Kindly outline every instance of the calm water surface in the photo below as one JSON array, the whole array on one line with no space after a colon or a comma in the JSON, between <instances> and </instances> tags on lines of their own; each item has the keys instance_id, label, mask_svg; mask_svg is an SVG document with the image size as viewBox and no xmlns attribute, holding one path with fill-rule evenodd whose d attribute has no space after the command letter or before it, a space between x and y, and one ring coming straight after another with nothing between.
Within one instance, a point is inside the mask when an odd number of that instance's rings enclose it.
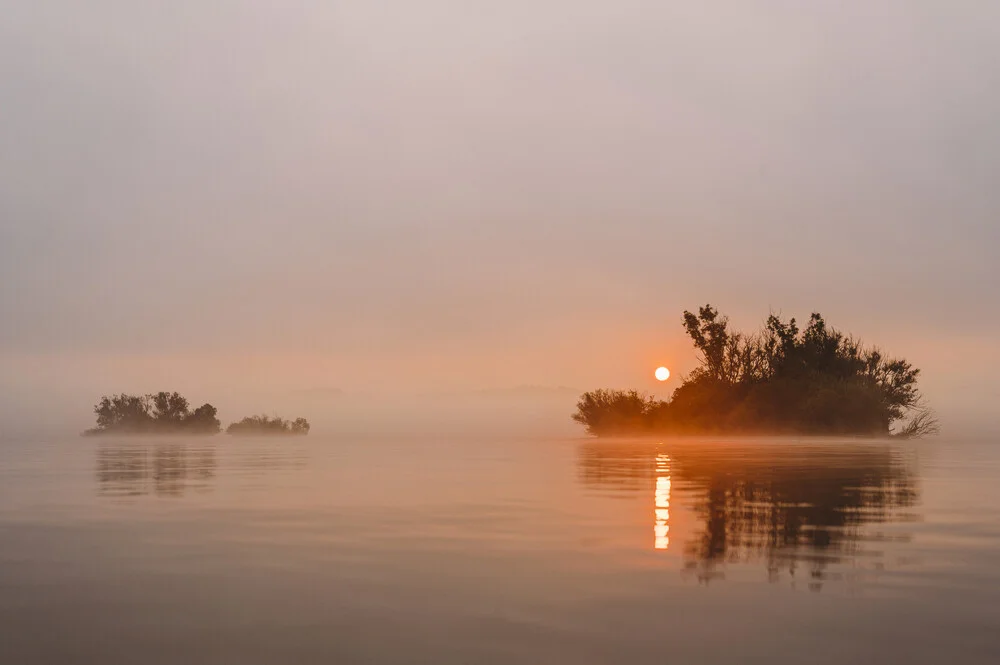
<instances>
[{"instance_id":1,"label":"calm water surface","mask_svg":"<svg viewBox=\"0 0 1000 665\"><path fill-rule=\"evenodd\" d=\"M940 440L904 443L815 440L695 440L654 442L529 440L331 440L313 436L293 440L173 439L22 441L0 443L0 664L121 664L487 663L1000 663L1000 442Z\"/></svg>"}]
</instances>

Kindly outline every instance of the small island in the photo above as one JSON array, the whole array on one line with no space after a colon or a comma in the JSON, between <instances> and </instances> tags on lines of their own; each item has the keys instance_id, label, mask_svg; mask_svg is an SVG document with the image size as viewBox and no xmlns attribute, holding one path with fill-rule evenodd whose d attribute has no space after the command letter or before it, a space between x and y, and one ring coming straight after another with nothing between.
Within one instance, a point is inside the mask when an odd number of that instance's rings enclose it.
<instances>
[{"instance_id":1,"label":"small island","mask_svg":"<svg viewBox=\"0 0 1000 665\"><path fill-rule=\"evenodd\" d=\"M178 393L162 391L154 394L139 395L119 394L104 397L93 407L97 420L96 427L85 431L84 435L145 434L159 433L182 434L217 434L221 429L221 424L217 417L217 408L207 403L190 412L188 400Z\"/></svg>"},{"instance_id":2,"label":"small island","mask_svg":"<svg viewBox=\"0 0 1000 665\"><path fill-rule=\"evenodd\" d=\"M879 350L827 326L821 314L813 313L805 330L800 329L794 318L785 321L772 313L761 330L752 334L730 331L728 319L708 304L696 313L684 311L683 325L699 354L700 364L664 402L633 390L597 390L583 394L571 419L585 426L588 433L597 436L649 434L790 434L898 436L914 437L938 433L938 423L932 412L924 405L917 387L918 370L905 360L888 357Z\"/></svg>"},{"instance_id":3,"label":"small island","mask_svg":"<svg viewBox=\"0 0 1000 665\"><path fill-rule=\"evenodd\" d=\"M293 421L287 421L279 417L269 417L265 415L244 417L241 421L230 424L226 429L226 433L231 435L254 436L263 436L304 435L309 434L310 424L305 418L297 418Z\"/></svg>"},{"instance_id":4,"label":"small island","mask_svg":"<svg viewBox=\"0 0 1000 665\"><path fill-rule=\"evenodd\" d=\"M207 403L191 411L186 398L176 392L163 391L144 395L118 394L103 397L93 408L98 421L96 426L83 432L85 436L169 434L176 435L213 435L221 432L221 424L215 407ZM298 418L293 421L262 415L249 417L231 424L226 430L227 434L242 435L304 435L309 433L310 423L304 418Z\"/></svg>"}]
</instances>

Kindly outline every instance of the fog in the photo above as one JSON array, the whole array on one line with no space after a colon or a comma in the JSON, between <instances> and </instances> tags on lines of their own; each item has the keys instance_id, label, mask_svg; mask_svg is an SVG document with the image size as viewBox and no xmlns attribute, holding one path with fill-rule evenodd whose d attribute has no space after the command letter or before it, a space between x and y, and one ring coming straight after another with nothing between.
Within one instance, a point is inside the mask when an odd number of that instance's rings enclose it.
<instances>
[{"instance_id":1,"label":"fog","mask_svg":"<svg viewBox=\"0 0 1000 665\"><path fill-rule=\"evenodd\" d=\"M619 1L405 2L42 2L0 1L0 84L0 414L5 434L30 428L79 430L91 423L90 407L103 393L172 390L218 405L224 422L260 411L307 416L320 428L443 427L468 422L565 431L574 399L556 388L633 387L666 396L677 382L655 385L651 370L662 363L679 376L695 365L680 325L681 311L712 301L740 327L755 328L770 309L805 319L811 311L923 368L922 386L946 429L987 423L998 388L1000 316L996 307L1000 152L1000 6L977 1L892 0L876 3L753 1L712 3ZM518 397L516 408L476 391L550 387L556 395Z\"/></svg>"}]
</instances>

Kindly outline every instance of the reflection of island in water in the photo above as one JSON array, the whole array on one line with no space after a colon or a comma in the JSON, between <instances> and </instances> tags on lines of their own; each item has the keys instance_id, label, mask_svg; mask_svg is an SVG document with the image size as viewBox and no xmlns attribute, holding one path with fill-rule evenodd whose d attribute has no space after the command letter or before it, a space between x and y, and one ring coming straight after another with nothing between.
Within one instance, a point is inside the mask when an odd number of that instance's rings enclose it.
<instances>
[{"instance_id":1,"label":"reflection of island in water","mask_svg":"<svg viewBox=\"0 0 1000 665\"><path fill-rule=\"evenodd\" d=\"M866 527L908 518L903 511L917 502L914 473L898 449L887 443L702 442L687 441L675 443L589 443L581 445L579 463L581 481L590 488L630 492L649 492L653 501L653 547L666 550L670 546L670 498L691 509L698 525L683 546L687 569L704 581L723 575L724 564L764 562L772 582L807 566L810 588L818 590L824 579L831 579L830 565L866 559L876 570L882 566L882 551L865 548L875 541L883 544L888 539Z\"/></svg>"},{"instance_id":2,"label":"reflection of island in water","mask_svg":"<svg viewBox=\"0 0 1000 665\"><path fill-rule=\"evenodd\" d=\"M159 496L182 496L186 490L207 491L215 475L216 463L214 447L174 443L153 443L148 445L137 444L129 445L101 446L97 450L96 476L98 483L98 493L103 496L132 497L153 494Z\"/></svg>"}]
</instances>

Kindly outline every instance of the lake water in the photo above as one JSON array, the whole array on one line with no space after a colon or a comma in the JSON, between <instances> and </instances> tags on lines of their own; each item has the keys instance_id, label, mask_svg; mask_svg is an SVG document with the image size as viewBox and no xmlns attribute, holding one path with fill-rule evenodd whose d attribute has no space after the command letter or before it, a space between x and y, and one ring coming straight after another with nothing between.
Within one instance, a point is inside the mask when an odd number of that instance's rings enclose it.
<instances>
[{"instance_id":1,"label":"lake water","mask_svg":"<svg viewBox=\"0 0 1000 665\"><path fill-rule=\"evenodd\" d=\"M649 441L462 439L417 440L233 439L222 436L208 439L78 439L0 443L0 664L162 664L565 663L837 663L1000 663L1000 441L715 440Z\"/></svg>"}]
</instances>

